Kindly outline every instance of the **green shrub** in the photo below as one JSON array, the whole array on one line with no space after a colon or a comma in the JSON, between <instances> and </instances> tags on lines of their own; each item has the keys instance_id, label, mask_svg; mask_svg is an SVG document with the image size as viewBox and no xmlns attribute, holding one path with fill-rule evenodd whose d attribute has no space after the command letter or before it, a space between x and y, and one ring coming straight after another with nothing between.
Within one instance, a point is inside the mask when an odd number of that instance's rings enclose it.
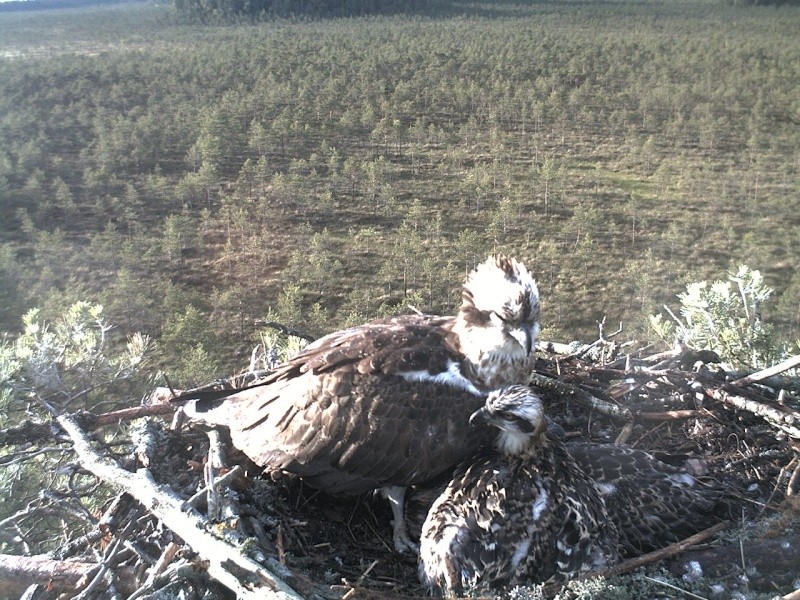
<instances>
[{"instance_id":1,"label":"green shrub","mask_svg":"<svg viewBox=\"0 0 800 600\"><path fill-rule=\"evenodd\" d=\"M685 293L677 294L681 304L678 317L668 306L664 306L671 319L665 319L662 314L650 315L650 326L660 338L671 345L678 344L697 350L714 350L725 361L735 368L764 368L788 356L787 348L777 341L773 327L763 319L762 309L774 290L765 285L761 273L746 266L740 266L736 272L731 272L727 280L721 280L710 283L704 281L687 284Z\"/></svg>"}]
</instances>

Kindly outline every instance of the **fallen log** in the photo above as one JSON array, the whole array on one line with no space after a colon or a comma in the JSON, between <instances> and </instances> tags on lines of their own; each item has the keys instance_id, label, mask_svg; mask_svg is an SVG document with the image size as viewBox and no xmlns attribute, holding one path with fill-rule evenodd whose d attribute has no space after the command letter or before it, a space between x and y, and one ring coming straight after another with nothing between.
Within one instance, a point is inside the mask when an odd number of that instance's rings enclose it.
<instances>
[{"instance_id":1,"label":"fallen log","mask_svg":"<svg viewBox=\"0 0 800 600\"><path fill-rule=\"evenodd\" d=\"M45 555L25 556L2 554L0 558L0 588L5 596L20 596L31 584L42 584L56 590L74 591L82 580L93 575L100 567L99 563L90 562L63 560L57 560Z\"/></svg>"}]
</instances>

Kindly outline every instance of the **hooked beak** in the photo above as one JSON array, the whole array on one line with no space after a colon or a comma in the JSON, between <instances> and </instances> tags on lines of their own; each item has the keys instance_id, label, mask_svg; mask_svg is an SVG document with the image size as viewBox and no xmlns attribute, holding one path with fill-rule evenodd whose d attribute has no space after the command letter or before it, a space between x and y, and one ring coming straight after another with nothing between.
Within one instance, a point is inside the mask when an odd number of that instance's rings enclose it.
<instances>
[{"instance_id":1,"label":"hooked beak","mask_svg":"<svg viewBox=\"0 0 800 600\"><path fill-rule=\"evenodd\" d=\"M490 419L485 407L482 407L474 412L470 417L469 422L470 426L476 427L482 424L488 423Z\"/></svg>"},{"instance_id":2,"label":"hooked beak","mask_svg":"<svg viewBox=\"0 0 800 600\"><path fill-rule=\"evenodd\" d=\"M509 332L510 335L524 348L527 355L530 355L533 349L533 345L535 337L535 326L523 325Z\"/></svg>"}]
</instances>

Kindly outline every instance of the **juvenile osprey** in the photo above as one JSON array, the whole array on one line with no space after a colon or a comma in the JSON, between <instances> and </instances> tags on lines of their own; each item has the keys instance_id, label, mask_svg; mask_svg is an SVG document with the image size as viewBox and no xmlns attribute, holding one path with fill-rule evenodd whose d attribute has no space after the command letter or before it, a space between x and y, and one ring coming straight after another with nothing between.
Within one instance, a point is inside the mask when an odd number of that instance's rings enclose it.
<instances>
[{"instance_id":1,"label":"juvenile osprey","mask_svg":"<svg viewBox=\"0 0 800 600\"><path fill-rule=\"evenodd\" d=\"M489 390L511 383L527 383L532 366L532 352L539 329L539 301L537 285L523 264L504 256L491 256L468 276L463 288L462 303L456 317L411 315L376 321L325 336L305 348L301 353L278 368L264 383L219 400L197 400L186 407L190 416L230 428L233 444L268 472L286 471L302 477L309 485L333 494L357 494L385 487L394 512L394 542L398 551L414 547L407 533L402 513L405 486L426 481L451 468L483 442L469 429L469 416L482 405Z\"/></svg>"},{"instance_id":2,"label":"juvenile osprey","mask_svg":"<svg viewBox=\"0 0 800 600\"><path fill-rule=\"evenodd\" d=\"M486 447L463 463L446 489L433 504L423 526L420 544L419 571L421 580L431 594L461 596L467 588L491 587L568 579L588 570L603 568L617 559L617 530L609 521L605 505L593 482L579 469L559 439L548 439L541 400L529 387L514 385L490 393L484 407L474 413L470 422L483 421L499 429L493 447Z\"/></svg>"},{"instance_id":3,"label":"juvenile osprey","mask_svg":"<svg viewBox=\"0 0 800 600\"><path fill-rule=\"evenodd\" d=\"M631 557L655 550L690 536L723 519L725 506L719 490L704 487L685 471L660 461L644 451L610 445L585 443L569 443L566 447L581 469L594 480L606 504L610 518L616 525L620 533L620 551L624 556Z\"/></svg>"}]
</instances>

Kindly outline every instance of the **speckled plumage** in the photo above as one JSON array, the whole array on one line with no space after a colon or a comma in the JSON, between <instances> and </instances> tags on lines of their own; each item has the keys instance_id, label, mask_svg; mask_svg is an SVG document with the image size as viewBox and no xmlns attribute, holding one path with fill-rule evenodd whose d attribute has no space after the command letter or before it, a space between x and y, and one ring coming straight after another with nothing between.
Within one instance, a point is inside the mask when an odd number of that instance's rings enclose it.
<instances>
[{"instance_id":1,"label":"speckled plumage","mask_svg":"<svg viewBox=\"0 0 800 600\"><path fill-rule=\"evenodd\" d=\"M468 588L479 588L568 579L588 570L603 568L617 559L617 530L609 521L604 502L594 484L577 466L559 439L548 439L540 399L526 386L511 386L489 394L485 407L475 413L475 419L482 418L498 429L494 445L485 447L461 466L446 489L434 502L423 525L420 546L419 571L421 580L430 593L438 595L460 595Z\"/></svg>"},{"instance_id":2,"label":"speckled plumage","mask_svg":"<svg viewBox=\"0 0 800 600\"><path fill-rule=\"evenodd\" d=\"M197 401L187 406L188 414L203 421L229 426L233 444L268 472L285 471L301 476L310 485L334 494L357 494L386 486L406 486L428 480L451 468L483 442L479 436L469 434L468 416L482 405L488 391L503 384L527 382L532 365L532 350L539 325L539 302L537 286L523 265L505 256L493 256L477 268L464 284L462 305L456 317L411 315L376 321L325 336L279 367L265 382L222 399ZM394 531L397 548L410 545L397 539L405 533ZM402 496L393 504L402 508Z\"/></svg>"},{"instance_id":3,"label":"speckled plumage","mask_svg":"<svg viewBox=\"0 0 800 600\"><path fill-rule=\"evenodd\" d=\"M724 511L720 501L720 490L704 487L685 471L658 460L646 452L630 448L581 442L567 444L568 450L580 468L595 481L606 503L609 515L620 531L620 551L625 557L637 556L686 538L712 525L721 519Z\"/></svg>"}]
</instances>

